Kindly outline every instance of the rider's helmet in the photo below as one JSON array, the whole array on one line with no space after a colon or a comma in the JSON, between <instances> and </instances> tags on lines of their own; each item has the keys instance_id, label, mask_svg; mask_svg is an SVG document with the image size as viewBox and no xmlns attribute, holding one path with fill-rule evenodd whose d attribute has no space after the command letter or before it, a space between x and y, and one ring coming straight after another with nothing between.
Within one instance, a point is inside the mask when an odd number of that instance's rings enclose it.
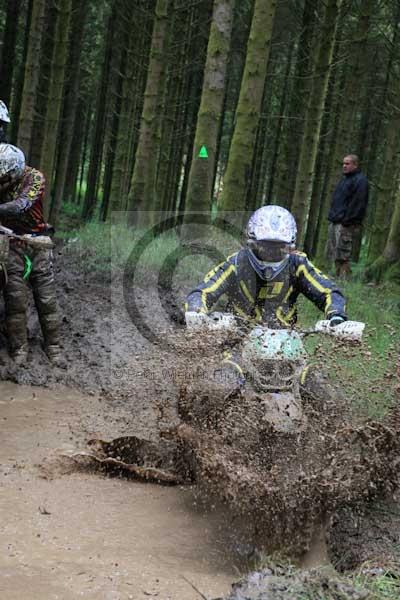
<instances>
[{"instance_id":1,"label":"rider's helmet","mask_svg":"<svg viewBox=\"0 0 400 600\"><path fill-rule=\"evenodd\" d=\"M6 104L2 101L0 99L0 121L2 121L8 123L10 122L10 119L8 111Z\"/></svg>"},{"instance_id":2,"label":"rider's helmet","mask_svg":"<svg viewBox=\"0 0 400 600\"><path fill-rule=\"evenodd\" d=\"M295 220L292 214L285 208L275 205L261 206L250 218L246 228L246 241L250 263L256 272L262 279L269 280L273 279L284 269L288 262L290 252L295 246L297 232L297 228Z\"/></svg>"},{"instance_id":3,"label":"rider's helmet","mask_svg":"<svg viewBox=\"0 0 400 600\"><path fill-rule=\"evenodd\" d=\"M10 144L2 143L0 146L0 185L4 187L17 181L22 177L25 167L25 157L23 152L18 148Z\"/></svg>"}]
</instances>

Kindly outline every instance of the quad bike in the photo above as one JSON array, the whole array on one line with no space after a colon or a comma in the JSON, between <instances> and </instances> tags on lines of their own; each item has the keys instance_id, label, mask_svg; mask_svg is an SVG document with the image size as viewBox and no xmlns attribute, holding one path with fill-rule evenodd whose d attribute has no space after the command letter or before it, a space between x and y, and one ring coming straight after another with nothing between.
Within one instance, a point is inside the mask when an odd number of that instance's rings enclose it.
<instances>
[{"instance_id":1,"label":"quad bike","mask_svg":"<svg viewBox=\"0 0 400 600\"><path fill-rule=\"evenodd\" d=\"M314 334L328 334L344 340L356 342L361 340L365 324L354 321L346 321L339 325L332 327L327 319L316 323L314 329L302 332L292 329L271 329L262 325L255 326L246 334L240 350L223 363L222 374L219 370L220 379L236 384L236 388L241 388L242 396L257 396L260 409L259 424L268 422L275 431L289 433L305 427L305 415L302 407L301 388L307 377L307 355L303 343L303 337ZM206 314L191 312L186 314L186 323L189 330L198 332L227 330L236 331L238 322L233 315L221 313Z\"/></svg>"},{"instance_id":2,"label":"quad bike","mask_svg":"<svg viewBox=\"0 0 400 600\"><path fill-rule=\"evenodd\" d=\"M52 249L54 245L50 237L46 235L25 234L21 235L16 234L10 229L0 225L0 291L7 285L7 272L6 268L9 252L10 241L17 241L22 244L25 244L38 249ZM27 255L25 258L25 269L24 278L28 279L32 267L31 262Z\"/></svg>"}]
</instances>

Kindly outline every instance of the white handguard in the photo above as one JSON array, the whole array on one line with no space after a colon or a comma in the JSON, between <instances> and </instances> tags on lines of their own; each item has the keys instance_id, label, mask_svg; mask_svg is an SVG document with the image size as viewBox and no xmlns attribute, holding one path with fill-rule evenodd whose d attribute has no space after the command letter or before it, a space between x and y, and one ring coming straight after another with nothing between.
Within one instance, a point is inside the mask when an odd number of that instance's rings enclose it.
<instances>
[{"instance_id":1,"label":"white handguard","mask_svg":"<svg viewBox=\"0 0 400 600\"><path fill-rule=\"evenodd\" d=\"M10 229L4 226L0 225L0 234L11 235L13 235L13 231Z\"/></svg>"},{"instance_id":2,"label":"white handguard","mask_svg":"<svg viewBox=\"0 0 400 600\"><path fill-rule=\"evenodd\" d=\"M45 235L40 235L24 234L20 235L16 234L10 229L1 225L0 226L0 235L4 235L12 239L20 240L33 247L41 249L50 249L54 248L54 243L50 237Z\"/></svg>"},{"instance_id":3,"label":"white handguard","mask_svg":"<svg viewBox=\"0 0 400 600\"><path fill-rule=\"evenodd\" d=\"M203 327L208 318L208 315L204 313L193 311L185 311L185 319L186 325L188 329L198 329Z\"/></svg>"},{"instance_id":4,"label":"white handguard","mask_svg":"<svg viewBox=\"0 0 400 600\"><path fill-rule=\"evenodd\" d=\"M36 236L28 234L23 235L18 238L25 242L33 247L36 247L42 249L54 249L54 244L52 240L49 236L42 235Z\"/></svg>"},{"instance_id":5,"label":"white handguard","mask_svg":"<svg viewBox=\"0 0 400 600\"><path fill-rule=\"evenodd\" d=\"M315 331L325 333L339 338L351 340L356 341L360 341L362 338L363 332L365 328L365 323L354 321L345 321L335 326L331 325L329 320L320 320L315 325Z\"/></svg>"},{"instance_id":6,"label":"white handguard","mask_svg":"<svg viewBox=\"0 0 400 600\"><path fill-rule=\"evenodd\" d=\"M208 315L207 314L193 311L185 312L185 319L187 328L193 330L201 329L206 330L231 330L236 328L236 324L235 317L231 314L215 312Z\"/></svg>"}]
</instances>

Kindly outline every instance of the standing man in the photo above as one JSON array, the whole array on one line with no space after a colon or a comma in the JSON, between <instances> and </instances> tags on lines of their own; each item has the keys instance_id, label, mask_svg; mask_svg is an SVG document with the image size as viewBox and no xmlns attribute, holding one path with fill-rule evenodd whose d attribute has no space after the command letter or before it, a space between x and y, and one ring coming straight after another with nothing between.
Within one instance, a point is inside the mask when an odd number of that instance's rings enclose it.
<instances>
[{"instance_id":1,"label":"standing man","mask_svg":"<svg viewBox=\"0 0 400 600\"><path fill-rule=\"evenodd\" d=\"M59 321L57 313L54 277L51 250L34 247L18 240L11 240L7 266L8 282L4 291L5 301L7 331L12 356L18 365L26 366L28 353L27 325L28 282L32 289L35 302L44 339L44 347L50 361L57 366L63 366L63 359L59 342ZM26 165L23 152L13 145L2 143L0 147L0 223L19 235L29 234L46 236L50 228L44 221L42 204L45 187L45 179L41 172Z\"/></svg>"},{"instance_id":2,"label":"standing man","mask_svg":"<svg viewBox=\"0 0 400 600\"><path fill-rule=\"evenodd\" d=\"M359 160L357 155L352 154L344 157L343 162L343 176L334 190L328 216L329 228L327 250L327 256L334 261L336 269L336 276L347 276L351 274L350 260L352 251L353 241L360 232L362 223L366 212L368 200L368 181L366 177L359 169Z\"/></svg>"}]
</instances>

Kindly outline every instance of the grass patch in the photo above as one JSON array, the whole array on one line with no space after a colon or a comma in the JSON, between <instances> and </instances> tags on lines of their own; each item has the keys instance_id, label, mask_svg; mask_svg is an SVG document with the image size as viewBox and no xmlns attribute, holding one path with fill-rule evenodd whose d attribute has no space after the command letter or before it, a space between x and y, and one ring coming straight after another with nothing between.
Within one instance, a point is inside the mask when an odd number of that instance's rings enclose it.
<instances>
[{"instance_id":1,"label":"grass patch","mask_svg":"<svg viewBox=\"0 0 400 600\"><path fill-rule=\"evenodd\" d=\"M349 345L329 337L320 336L307 338L305 343L315 365L323 369L350 394L356 410L373 418L382 418L396 399L396 387L400 383L396 375L396 366L399 359L400 336L399 287L393 284L377 286L366 285L359 281L346 282L341 286L347 299L347 312L350 319L365 322L366 326L364 339L361 345ZM299 302L299 328L309 327L322 316L314 305L302 297Z\"/></svg>"},{"instance_id":2,"label":"grass patch","mask_svg":"<svg viewBox=\"0 0 400 600\"><path fill-rule=\"evenodd\" d=\"M131 228L124 224L112 224L108 223L91 222L83 227L59 232L56 236L64 241L66 252L74 256L85 265L85 269L101 273L111 273L122 270L127 270L136 278L134 282L144 286L155 277L172 275L172 282L175 289L181 288L187 291L202 279L206 273L215 265L215 258L205 256L201 254L191 255L182 251L181 242L175 230L162 233L156 237L152 237L146 229ZM221 240L207 240L209 247L216 248L221 245ZM216 260L223 260L225 253L215 252Z\"/></svg>"},{"instance_id":3,"label":"grass patch","mask_svg":"<svg viewBox=\"0 0 400 600\"><path fill-rule=\"evenodd\" d=\"M369 592L368 600L399 600L400 596L400 582L398 578L393 576L389 573L385 573L377 576L358 575L353 577L354 584L356 588L365 590Z\"/></svg>"}]
</instances>

